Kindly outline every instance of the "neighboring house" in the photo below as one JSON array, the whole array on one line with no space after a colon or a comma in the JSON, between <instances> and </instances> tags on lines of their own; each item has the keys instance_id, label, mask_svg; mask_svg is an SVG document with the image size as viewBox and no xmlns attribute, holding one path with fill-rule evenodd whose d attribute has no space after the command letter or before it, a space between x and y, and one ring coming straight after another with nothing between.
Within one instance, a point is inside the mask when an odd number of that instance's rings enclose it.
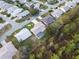
<instances>
[{"instance_id":1,"label":"neighboring house","mask_svg":"<svg viewBox=\"0 0 79 59\"><path fill-rule=\"evenodd\" d=\"M47 16L40 20L45 24L46 26L47 24L47 26L55 21L55 18L50 15Z\"/></svg>"},{"instance_id":2,"label":"neighboring house","mask_svg":"<svg viewBox=\"0 0 79 59\"><path fill-rule=\"evenodd\" d=\"M37 4L34 4L34 9L39 9L40 8L40 4L39 3L35 3Z\"/></svg>"},{"instance_id":3,"label":"neighboring house","mask_svg":"<svg viewBox=\"0 0 79 59\"><path fill-rule=\"evenodd\" d=\"M30 31L26 28L23 28L21 31L14 35L17 39L19 42L27 39L32 35Z\"/></svg>"},{"instance_id":4,"label":"neighboring house","mask_svg":"<svg viewBox=\"0 0 79 59\"><path fill-rule=\"evenodd\" d=\"M44 32L46 28L44 24L41 22L38 23L37 22L31 30L35 36L39 39L43 37L44 36Z\"/></svg>"},{"instance_id":5,"label":"neighboring house","mask_svg":"<svg viewBox=\"0 0 79 59\"><path fill-rule=\"evenodd\" d=\"M58 0L60 4L61 3L63 3L67 0Z\"/></svg>"},{"instance_id":6,"label":"neighboring house","mask_svg":"<svg viewBox=\"0 0 79 59\"><path fill-rule=\"evenodd\" d=\"M16 16L23 10L19 8L18 8L17 9L12 12L14 13L10 13L14 16Z\"/></svg>"},{"instance_id":7,"label":"neighboring house","mask_svg":"<svg viewBox=\"0 0 79 59\"><path fill-rule=\"evenodd\" d=\"M50 14L57 19L59 17L64 13L61 9L55 9L57 10L53 10L55 11Z\"/></svg>"},{"instance_id":8,"label":"neighboring house","mask_svg":"<svg viewBox=\"0 0 79 59\"><path fill-rule=\"evenodd\" d=\"M38 20L34 19L30 22L34 22L32 23L37 24L39 23Z\"/></svg>"},{"instance_id":9,"label":"neighboring house","mask_svg":"<svg viewBox=\"0 0 79 59\"><path fill-rule=\"evenodd\" d=\"M70 7L69 7L65 5L65 6L60 7L60 8L64 13L70 10Z\"/></svg>"},{"instance_id":10,"label":"neighboring house","mask_svg":"<svg viewBox=\"0 0 79 59\"><path fill-rule=\"evenodd\" d=\"M13 13L17 8L18 7L14 6L7 9L8 14L9 13Z\"/></svg>"},{"instance_id":11,"label":"neighboring house","mask_svg":"<svg viewBox=\"0 0 79 59\"><path fill-rule=\"evenodd\" d=\"M77 3L79 3L79 0L72 0L75 1Z\"/></svg>"},{"instance_id":12,"label":"neighboring house","mask_svg":"<svg viewBox=\"0 0 79 59\"><path fill-rule=\"evenodd\" d=\"M42 19L42 17L40 16L38 16L37 19Z\"/></svg>"},{"instance_id":13,"label":"neighboring house","mask_svg":"<svg viewBox=\"0 0 79 59\"><path fill-rule=\"evenodd\" d=\"M1 7L5 10L6 10L11 7L11 5L4 2L2 5L4 7Z\"/></svg>"},{"instance_id":14,"label":"neighboring house","mask_svg":"<svg viewBox=\"0 0 79 59\"><path fill-rule=\"evenodd\" d=\"M17 17L23 17L29 15L30 12L27 10L25 11L24 11L18 14Z\"/></svg>"},{"instance_id":15,"label":"neighboring house","mask_svg":"<svg viewBox=\"0 0 79 59\"><path fill-rule=\"evenodd\" d=\"M27 2L27 0L17 0L22 4L23 4Z\"/></svg>"},{"instance_id":16,"label":"neighboring house","mask_svg":"<svg viewBox=\"0 0 79 59\"><path fill-rule=\"evenodd\" d=\"M70 1L66 3L66 7L67 6L71 8L74 8L77 4L75 2L71 1Z\"/></svg>"},{"instance_id":17,"label":"neighboring house","mask_svg":"<svg viewBox=\"0 0 79 59\"><path fill-rule=\"evenodd\" d=\"M22 12L23 9L19 8L16 6L14 6L3 1L0 1L0 8L5 9L3 10L7 11L8 14L12 14L10 15L14 17L18 15L16 14L20 14L18 13Z\"/></svg>"},{"instance_id":18,"label":"neighboring house","mask_svg":"<svg viewBox=\"0 0 79 59\"><path fill-rule=\"evenodd\" d=\"M7 3L3 1L0 1L0 8L1 8L5 10L6 10L11 7L12 7L12 5Z\"/></svg>"},{"instance_id":19,"label":"neighboring house","mask_svg":"<svg viewBox=\"0 0 79 59\"><path fill-rule=\"evenodd\" d=\"M18 14L24 9L21 9L15 6L10 7L7 11L9 13L13 16L15 16L13 17L17 16L17 14Z\"/></svg>"},{"instance_id":20,"label":"neighboring house","mask_svg":"<svg viewBox=\"0 0 79 59\"><path fill-rule=\"evenodd\" d=\"M12 43L13 42L9 42L7 43L0 48L0 59L12 59L15 54L16 54L17 50Z\"/></svg>"}]
</instances>

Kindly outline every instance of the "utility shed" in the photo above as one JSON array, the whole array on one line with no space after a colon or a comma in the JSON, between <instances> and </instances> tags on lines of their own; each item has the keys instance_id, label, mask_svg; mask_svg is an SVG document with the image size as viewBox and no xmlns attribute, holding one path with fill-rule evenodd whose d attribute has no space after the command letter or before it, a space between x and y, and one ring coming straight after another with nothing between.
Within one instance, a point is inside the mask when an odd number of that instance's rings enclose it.
<instances>
[{"instance_id":1,"label":"utility shed","mask_svg":"<svg viewBox=\"0 0 79 59\"><path fill-rule=\"evenodd\" d=\"M20 32L14 35L17 39L19 42L25 40L31 36L32 34L31 33L27 28L23 28Z\"/></svg>"}]
</instances>

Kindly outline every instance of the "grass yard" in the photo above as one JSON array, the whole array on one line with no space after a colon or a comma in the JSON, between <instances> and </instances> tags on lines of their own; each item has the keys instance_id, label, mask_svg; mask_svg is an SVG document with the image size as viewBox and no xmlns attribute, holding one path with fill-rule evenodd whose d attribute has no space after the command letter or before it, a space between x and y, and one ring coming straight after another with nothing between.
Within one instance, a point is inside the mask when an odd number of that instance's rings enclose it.
<instances>
[{"instance_id":1,"label":"grass yard","mask_svg":"<svg viewBox=\"0 0 79 59\"><path fill-rule=\"evenodd\" d=\"M33 28L34 26L35 25L31 22L32 23L27 24L25 27L29 29L29 30Z\"/></svg>"}]
</instances>

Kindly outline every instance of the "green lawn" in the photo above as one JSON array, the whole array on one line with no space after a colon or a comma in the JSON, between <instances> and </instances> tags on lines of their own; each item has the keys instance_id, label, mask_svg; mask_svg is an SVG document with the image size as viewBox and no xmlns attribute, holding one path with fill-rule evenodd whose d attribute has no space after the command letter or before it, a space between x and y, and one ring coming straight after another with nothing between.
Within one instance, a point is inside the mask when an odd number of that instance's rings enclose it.
<instances>
[{"instance_id":1,"label":"green lawn","mask_svg":"<svg viewBox=\"0 0 79 59\"><path fill-rule=\"evenodd\" d=\"M25 27L29 29L29 30L33 28L34 26L35 25L31 22L32 23L27 24Z\"/></svg>"}]
</instances>

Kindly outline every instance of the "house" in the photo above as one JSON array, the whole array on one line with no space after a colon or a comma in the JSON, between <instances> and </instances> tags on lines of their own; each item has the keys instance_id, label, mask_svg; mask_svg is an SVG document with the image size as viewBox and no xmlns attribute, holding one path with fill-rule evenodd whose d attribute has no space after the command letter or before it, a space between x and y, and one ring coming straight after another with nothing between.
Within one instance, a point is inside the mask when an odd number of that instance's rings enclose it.
<instances>
[{"instance_id":1,"label":"house","mask_svg":"<svg viewBox=\"0 0 79 59\"><path fill-rule=\"evenodd\" d=\"M22 4L23 4L27 2L27 0L17 0Z\"/></svg>"},{"instance_id":2,"label":"house","mask_svg":"<svg viewBox=\"0 0 79 59\"><path fill-rule=\"evenodd\" d=\"M60 7L60 8L64 13L70 10L70 7L69 7L65 5L65 6Z\"/></svg>"},{"instance_id":3,"label":"house","mask_svg":"<svg viewBox=\"0 0 79 59\"><path fill-rule=\"evenodd\" d=\"M72 1L70 1L66 3L66 7L67 6L71 8L74 8L76 5L76 3Z\"/></svg>"},{"instance_id":4,"label":"house","mask_svg":"<svg viewBox=\"0 0 79 59\"><path fill-rule=\"evenodd\" d=\"M3 1L0 1L0 8L4 9L5 10L6 10L12 6L12 5L7 3Z\"/></svg>"},{"instance_id":5,"label":"house","mask_svg":"<svg viewBox=\"0 0 79 59\"><path fill-rule=\"evenodd\" d=\"M25 11L24 11L18 14L17 17L23 17L29 15L30 12L27 10Z\"/></svg>"},{"instance_id":6,"label":"house","mask_svg":"<svg viewBox=\"0 0 79 59\"><path fill-rule=\"evenodd\" d=\"M40 4L39 3L35 3L37 4L34 4L34 9L39 9L40 8Z\"/></svg>"},{"instance_id":7,"label":"house","mask_svg":"<svg viewBox=\"0 0 79 59\"><path fill-rule=\"evenodd\" d=\"M38 20L34 19L31 21L31 22L35 24L38 24L39 23Z\"/></svg>"},{"instance_id":8,"label":"house","mask_svg":"<svg viewBox=\"0 0 79 59\"><path fill-rule=\"evenodd\" d=\"M23 9L19 8L16 6L14 6L3 1L0 1L0 8L1 8L7 11L8 14L12 14L10 15L14 17L18 15L16 14L20 14L18 13L22 12Z\"/></svg>"},{"instance_id":9,"label":"house","mask_svg":"<svg viewBox=\"0 0 79 59\"><path fill-rule=\"evenodd\" d=\"M10 7L7 11L9 13L13 16L15 16L13 17L17 16L17 14L21 12L23 9L19 8L15 6Z\"/></svg>"},{"instance_id":10,"label":"house","mask_svg":"<svg viewBox=\"0 0 79 59\"><path fill-rule=\"evenodd\" d=\"M15 16L22 11L22 9L17 7L18 6L14 6L3 1L0 1L0 8L4 9L4 10L8 12L6 13L13 15L11 16Z\"/></svg>"},{"instance_id":11,"label":"house","mask_svg":"<svg viewBox=\"0 0 79 59\"><path fill-rule=\"evenodd\" d=\"M50 15L47 16L40 20L45 24L46 26L47 24L47 26L55 21L55 18Z\"/></svg>"},{"instance_id":12,"label":"house","mask_svg":"<svg viewBox=\"0 0 79 59\"><path fill-rule=\"evenodd\" d=\"M61 4L65 2L67 0L57 0L60 2L58 3L62 3Z\"/></svg>"},{"instance_id":13,"label":"house","mask_svg":"<svg viewBox=\"0 0 79 59\"><path fill-rule=\"evenodd\" d=\"M21 31L14 35L17 39L19 42L25 40L31 36L32 35L30 31L26 28L23 28Z\"/></svg>"},{"instance_id":14,"label":"house","mask_svg":"<svg viewBox=\"0 0 79 59\"><path fill-rule=\"evenodd\" d=\"M57 19L59 17L64 13L61 9L55 9L57 10L53 10L55 11L50 14Z\"/></svg>"},{"instance_id":15,"label":"house","mask_svg":"<svg viewBox=\"0 0 79 59\"><path fill-rule=\"evenodd\" d=\"M0 1L0 8L2 8L4 4L4 1Z\"/></svg>"},{"instance_id":16,"label":"house","mask_svg":"<svg viewBox=\"0 0 79 59\"><path fill-rule=\"evenodd\" d=\"M19 8L18 8L12 12L12 16L17 16L17 14L18 14L23 10Z\"/></svg>"},{"instance_id":17,"label":"house","mask_svg":"<svg viewBox=\"0 0 79 59\"><path fill-rule=\"evenodd\" d=\"M38 19L42 19L42 17L40 16L37 17Z\"/></svg>"},{"instance_id":18,"label":"house","mask_svg":"<svg viewBox=\"0 0 79 59\"><path fill-rule=\"evenodd\" d=\"M2 3L1 8L3 8L5 10L10 7L7 3L3 2L3 5Z\"/></svg>"},{"instance_id":19,"label":"house","mask_svg":"<svg viewBox=\"0 0 79 59\"><path fill-rule=\"evenodd\" d=\"M79 0L73 0L77 3L79 3Z\"/></svg>"},{"instance_id":20,"label":"house","mask_svg":"<svg viewBox=\"0 0 79 59\"><path fill-rule=\"evenodd\" d=\"M9 42L7 43L3 46L0 48L0 59L12 59L15 54L16 54L17 50L12 43L13 42Z\"/></svg>"},{"instance_id":21,"label":"house","mask_svg":"<svg viewBox=\"0 0 79 59\"><path fill-rule=\"evenodd\" d=\"M34 26L31 30L32 33L39 39L43 37L44 36L44 32L46 28L44 24L41 22L34 24Z\"/></svg>"}]
</instances>

